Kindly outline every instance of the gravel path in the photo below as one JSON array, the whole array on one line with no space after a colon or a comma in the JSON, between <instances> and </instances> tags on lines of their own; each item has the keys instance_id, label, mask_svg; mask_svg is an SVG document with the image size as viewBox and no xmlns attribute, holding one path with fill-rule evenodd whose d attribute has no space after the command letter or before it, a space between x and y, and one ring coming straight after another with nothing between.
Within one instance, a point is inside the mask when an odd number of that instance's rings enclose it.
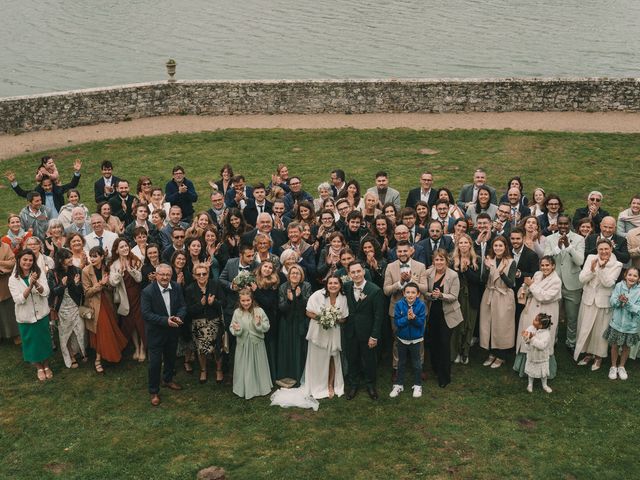
<instances>
[{"instance_id":1,"label":"gravel path","mask_svg":"<svg viewBox=\"0 0 640 480\"><path fill-rule=\"evenodd\" d=\"M407 128L423 130L470 129L498 129L591 132L610 132L633 133L640 132L640 113L524 112L504 113L419 114L370 114L354 115L332 114L298 115L186 116L157 117L140 119L124 122L36 132L13 135L0 135L0 159L5 159L27 152L36 152L93 141L129 137L207 131L232 128L275 128L298 129L341 128L372 129L379 128Z\"/></svg>"}]
</instances>

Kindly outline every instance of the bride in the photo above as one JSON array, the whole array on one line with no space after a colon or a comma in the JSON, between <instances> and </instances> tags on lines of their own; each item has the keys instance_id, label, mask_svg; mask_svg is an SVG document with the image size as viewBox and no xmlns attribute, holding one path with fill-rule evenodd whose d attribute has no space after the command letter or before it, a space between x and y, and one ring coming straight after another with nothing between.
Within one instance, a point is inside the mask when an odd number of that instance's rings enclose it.
<instances>
[{"instance_id":1,"label":"bride","mask_svg":"<svg viewBox=\"0 0 640 480\"><path fill-rule=\"evenodd\" d=\"M342 279L336 275L330 275L327 279L326 287L313 293L307 302L306 315L311 319L306 338L308 342L308 349L302 383L299 388L278 390L271 397L272 405L279 405L283 407L297 406L295 407L318 409L318 399L342 396L344 392L344 384L340 357L341 345L340 324L326 330L315 320L323 308L331 306L337 307L341 313L339 322L343 323L348 315L347 299L342 292Z\"/></svg>"}]
</instances>

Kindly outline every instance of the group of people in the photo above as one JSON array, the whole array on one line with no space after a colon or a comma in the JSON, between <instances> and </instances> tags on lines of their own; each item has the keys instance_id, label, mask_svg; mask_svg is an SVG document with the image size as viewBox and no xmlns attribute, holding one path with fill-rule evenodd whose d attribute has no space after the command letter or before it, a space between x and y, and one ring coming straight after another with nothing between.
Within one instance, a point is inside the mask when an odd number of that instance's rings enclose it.
<instances>
[{"instance_id":1,"label":"group of people","mask_svg":"<svg viewBox=\"0 0 640 480\"><path fill-rule=\"evenodd\" d=\"M566 343L578 364L597 370L611 351L609 378L627 380L626 361L636 356L640 339L640 195L616 219L603 209L603 194L590 191L586 205L569 217L558 194L535 188L529 201L520 177L510 179L500 199L482 169L475 170L472 183L463 186L456 200L448 187L436 189L432 172L421 172L419 186L408 193L404 206L386 171L375 173L375 184L363 192L357 180L346 180L345 171L336 168L313 196L303 189L302 179L280 164L268 183L247 184L245 177L224 164L218 180L211 182L210 208L196 212L197 192L182 166L174 166L171 180L162 188L145 175L137 180L135 196L127 180L115 177L111 161L101 163L102 176L94 183L95 208L83 204L78 188L82 163L76 160L71 181L64 185L53 158L46 156L36 170L35 187L23 190L13 172L6 173L12 189L28 203L18 214L10 214L0 249L0 336L22 344L23 359L35 365L39 382L54 377L49 361L57 347L67 368L76 368L94 352L93 369L103 375L106 364L119 363L128 347L135 361L148 363L151 404L160 405L159 388L182 389L174 380L177 356L189 374L197 367L200 383L208 382L210 365L215 368L215 382L232 381L234 393L246 399L271 393L274 385L281 387L271 398L276 405L317 405L318 399L344 395L353 400L362 385L373 400L377 400L377 365L388 358L392 366L392 398L402 394L408 365L413 368L412 395L420 398L428 364L442 389L451 382L451 364L467 365L475 342L488 354L482 365L497 370L515 353L513 369L529 379L527 389L532 392L533 379L540 378L545 392L558 370L554 355L560 317L566 321Z\"/></svg>"}]
</instances>

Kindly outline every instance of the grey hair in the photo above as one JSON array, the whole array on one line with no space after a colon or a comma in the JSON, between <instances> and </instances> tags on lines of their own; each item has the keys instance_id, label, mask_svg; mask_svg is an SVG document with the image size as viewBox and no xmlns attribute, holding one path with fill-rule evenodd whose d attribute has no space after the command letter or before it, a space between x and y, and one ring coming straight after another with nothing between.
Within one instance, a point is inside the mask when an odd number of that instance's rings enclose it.
<instances>
[{"instance_id":1,"label":"grey hair","mask_svg":"<svg viewBox=\"0 0 640 480\"><path fill-rule=\"evenodd\" d=\"M155 269L156 273L159 273L160 270L165 269L172 271L172 267L169 265L165 263L161 263L157 265Z\"/></svg>"},{"instance_id":2,"label":"grey hair","mask_svg":"<svg viewBox=\"0 0 640 480\"><path fill-rule=\"evenodd\" d=\"M322 183L318 185L317 190L319 194L320 192L320 191L324 189L330 191L331 191L331 185L327 182L322 182Z\"/></svg>"},{"instance_id":3,"label":"grey hair","mask_svg":"<svg viewBox=\"0 0 640 480\"><path fill-rule=\"evenodd\" d=\"M592 191L587 195L587 199L592 195L597 195L602 199L600 200L604 199L604 198L603 194L599 191Z\"/></svg>"}]
</instances>

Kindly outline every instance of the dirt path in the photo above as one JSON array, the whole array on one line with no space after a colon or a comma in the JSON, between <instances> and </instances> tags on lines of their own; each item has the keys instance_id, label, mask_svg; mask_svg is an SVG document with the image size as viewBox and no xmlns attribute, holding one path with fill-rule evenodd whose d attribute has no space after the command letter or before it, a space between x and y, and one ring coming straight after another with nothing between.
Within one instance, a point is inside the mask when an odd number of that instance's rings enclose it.
<instances>
[{"instance_id":1,"label":"dirt path","mask_svg":"<svg viewBox=\"0 0 640 480\"><path fill-rule=\"evenodd\" d=\"M159 117L139 119L122 123L102 124L59 130L44 131L14 135L0 135L0 159L8 158L27 152L37 152L91 141L140 136L207 131L232 128L275 128L298 129L339 128L372 129L377 128L409 128L423 130L462 129L499 129L592 132L610 132L633 133L640 132L640 113L519 112L505 113L425 114L373 114L351 115L336 114L292 115L192 116Z\"/></svg>"}]
</instances>

